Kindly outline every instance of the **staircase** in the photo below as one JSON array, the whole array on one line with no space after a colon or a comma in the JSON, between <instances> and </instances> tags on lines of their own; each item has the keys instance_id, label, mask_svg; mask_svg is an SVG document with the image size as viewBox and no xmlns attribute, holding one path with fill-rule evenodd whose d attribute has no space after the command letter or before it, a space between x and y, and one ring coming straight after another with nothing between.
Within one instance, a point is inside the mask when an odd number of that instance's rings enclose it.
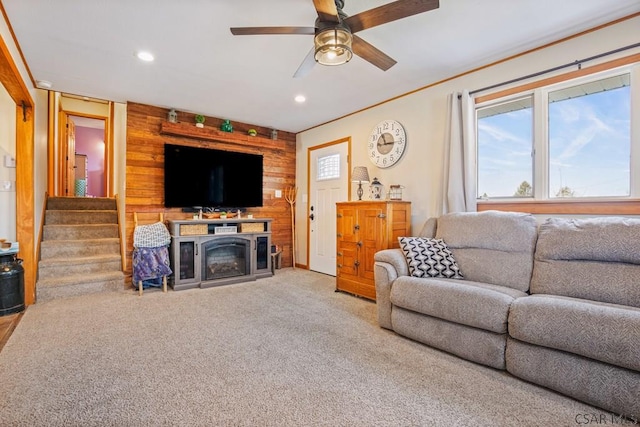
<instances>
[{"instance_id":1,"label":"staircase","mask_svg":"<svg viewBox=\"0 0 640 427\"><path fill-rule=\"evenodd\" d=\"M37 302L92 293L124 289L124 275L122 271L117 207L115 198L59 197L51 197L47 201L38 268L38 277L36 285Z\"/></svg>"}]
</instances>

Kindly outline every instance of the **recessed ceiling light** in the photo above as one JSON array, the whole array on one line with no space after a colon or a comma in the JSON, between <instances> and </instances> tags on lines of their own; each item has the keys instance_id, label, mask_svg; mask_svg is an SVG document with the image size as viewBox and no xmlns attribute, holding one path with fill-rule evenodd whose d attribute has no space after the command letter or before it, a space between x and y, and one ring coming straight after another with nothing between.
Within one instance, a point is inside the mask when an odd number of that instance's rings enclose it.
<instances>
[{"instance_id":1,"label":"recessed ceiling light","mask_svg":"<svg viewBox=\"0 0 640 427\"><path fill-rule=\"evenodd\" d=\"M52 88L52 83L49 81L43 80L39 80L36 82L38 87L44 89L48 89Z\"/></svg>"},{"instance_id":2,"label":"recessed ceiling light","mask_svg":"<svg viewBox=\"0 0 640 427\"><path fill-rule=\"evenodd\" d=\"M306 101L306 97L302 95L298 95L294 98L297 103L304 103Z\"/></svg>"},{"instance_id":3,"label":"recessed ceiling light","mask_svg":"<svg viewBox=\"0 0 640 427\"><path fill-rule=\"evenodd\" d=\"M144 51L140 51L136 53L136 57L141 60L146 62L150 62L154 60L154 56L149 52Z\"/></svg>"}]
</instances>

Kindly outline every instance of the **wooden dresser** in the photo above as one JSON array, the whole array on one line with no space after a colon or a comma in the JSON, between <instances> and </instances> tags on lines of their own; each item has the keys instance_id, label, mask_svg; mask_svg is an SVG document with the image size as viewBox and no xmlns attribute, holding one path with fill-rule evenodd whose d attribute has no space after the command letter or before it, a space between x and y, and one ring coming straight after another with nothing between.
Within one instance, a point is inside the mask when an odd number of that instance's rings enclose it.
<instances>
[{"instance_id":1,"label":"wooden dresser","mask_svg":"<svg viewBox=\"0 0 640 427\"><path fill-rule=\"evenodd\" d=\"M374 254L380 250L399 247L397 238L401 236L409 236L411 231L411 203L407 201L354 201L337 203L337 268L336 289L374 300L376 296L374 277Z\"/></svg>"}]
</instances>

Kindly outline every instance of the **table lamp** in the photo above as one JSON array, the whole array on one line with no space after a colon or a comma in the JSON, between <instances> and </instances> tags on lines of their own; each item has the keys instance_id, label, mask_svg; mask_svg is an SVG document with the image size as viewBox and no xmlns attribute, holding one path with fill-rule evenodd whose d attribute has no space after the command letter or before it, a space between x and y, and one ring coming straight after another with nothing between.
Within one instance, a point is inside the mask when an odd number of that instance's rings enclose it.
<instances>
[{"instance_id":1,"label":"table lamp","mask_svg":"<svg viewBox=\"0 0 640 427\"><path fill-rule=\"evenodd\" d=\"M358 182L357 196L358 194L358 200L362 200L363 191L362 186L363 181L369 183L369 177L367 168L363 166L355 166L352 175L352 182Z\"/></svg>"}]
</instances>

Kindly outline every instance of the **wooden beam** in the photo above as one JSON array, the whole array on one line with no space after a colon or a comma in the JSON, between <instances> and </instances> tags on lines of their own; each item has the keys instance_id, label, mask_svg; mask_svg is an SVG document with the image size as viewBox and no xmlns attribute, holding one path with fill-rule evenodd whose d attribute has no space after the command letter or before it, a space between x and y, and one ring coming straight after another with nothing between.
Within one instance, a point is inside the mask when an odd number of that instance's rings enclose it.
<instances>
[{"instance_id":1,"label":"wooden beam","mask_svg":"<svg viewBox=\"0 0 640 427\"><path fill-rule=\"evenodd\" d=\"M35 288L37 265L37 260L35 252L35 222L34 215L35 211L33 190L35 186L34 179L34 119L33 108L24 108L20 105L16 105L16 158L17 162L16 175L16 234L20 247L19 256L23 260L25 295L25 305L35 304Z\"/></svg>"},{"instance_id":2,"label":"wooden beam","mask_svg":"<svg viewBox=\"0 0 640 427\"><path fill-rule=\"evenodd\" d=\"M34 103L30 93L22 78L9 50L3 39L0 37L0 82L5 88L16 105L16 236L20 247L19 256L23 261L25 293L25 304L29 305L35 303L35 286L37 263L35 248L34 205L34 114L33 109Z\"/></svg>"},{"instance_id":3,"label":"wooden beam","mask_svg":"<svg viewBox=\"0 0 640 427\"><path fill-rule=\"evenodd\" d=\"M26 107L33 107L34 103L27 87L22 79L15 63L7 46L0 37L0 80L10 96L17 105L22 106L23 101ZM22 118L22 112L18 115Z\"/></svg>"}]
</instances>

